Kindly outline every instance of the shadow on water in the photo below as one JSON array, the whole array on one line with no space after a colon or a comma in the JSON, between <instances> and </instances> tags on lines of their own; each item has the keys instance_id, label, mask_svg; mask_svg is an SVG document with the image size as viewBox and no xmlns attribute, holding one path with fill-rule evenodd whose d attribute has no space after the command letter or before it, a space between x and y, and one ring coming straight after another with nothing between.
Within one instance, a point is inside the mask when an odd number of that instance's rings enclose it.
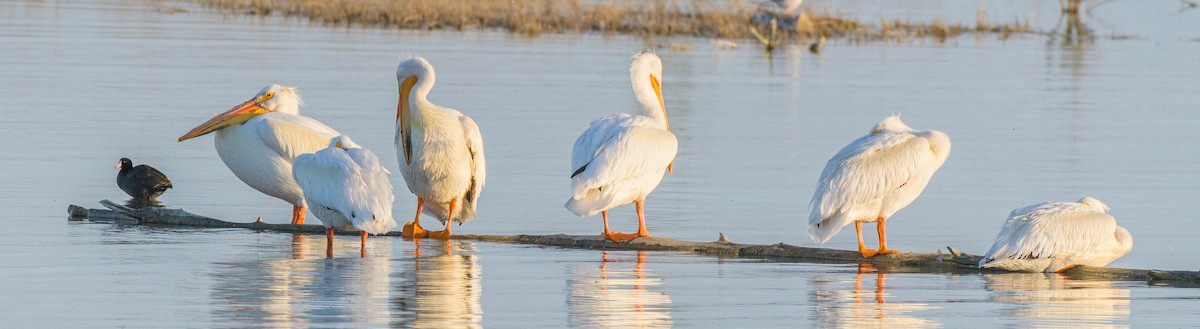
<instances>
[{"instance_id":1,"label":"shadow on water","mask_svg":"<svg viewBox=\"0 0 1200 329\"><path fill-rule=\"evenodd\" d=\"M890 295L886 291L886 273L879 271L871 264L861 264L852 281L827 275L813 276L810 284L813 288L816 322L822 327L847 328L872 327L885 328L927 328L940 327L941 323L932 318L925 318L909 313L937 309L937 307L922 303L888 301Z\"/></svg>"},{"instance_id":2,"label":"shadow on water","mask_svg":"<svg viewBox=\"0 0 1200 329\"><path fill-rule=\"evenodd\" d=\"M620 328L625 327L654 328L667 328L673 325L669 306L671 302L664 280L652 275L645 267L647 257L645 251L636 251L636 263L631 267L628 260L617 257L609 258L609 252L603 250L601 262L598 268L577 266L571 270L571 278L568 283L569 295L567 302L569 309L569 322L571 326L584 327Z\"/></svg>"},{"instance_id":3,"label":"shadow on water","mask_svg":"<svg viewBox=\"0 0 1200 329\"><path fill-rule=\"evenodd\" d=\"M400 260L403 264L403 269L394 275L398 278L397 283L393 288L398 293L389 300L395 316L391 325L398 327L429 328L479 328L483 317L481 302L482 291L481 268L474 244L469 242L426 240L423 247L421 239L416 239L413 258Z\"/></svg>"},{"instance_id":4,"label":"shadow on water","mask_svg":"<svg viewBox=\"0 0 1200 329\"><path fill-rule=\"evenodd\" d=\"M984 288L993 293L988 301L1010 305L1000 310L1002 317L1018 318L1049 326L1086 326L1090 328L1123 328L1129 325L1114 323L1128 321L1130 314L1130 289L1117 288L1113 286L1114 282L1104 281L1072 280L1058 274L1050 273L1005 273L1001 274L982 274L985 281Z\"/></svg>"}]
</instances>

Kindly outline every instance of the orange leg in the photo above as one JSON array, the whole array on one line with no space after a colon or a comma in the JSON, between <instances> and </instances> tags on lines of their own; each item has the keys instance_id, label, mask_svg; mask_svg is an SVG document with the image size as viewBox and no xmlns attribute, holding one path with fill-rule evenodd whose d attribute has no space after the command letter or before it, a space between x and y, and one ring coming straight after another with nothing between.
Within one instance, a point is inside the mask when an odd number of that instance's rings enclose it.
<instances>
[{"instance_id":1,"label":"orange leg","mask_svg":"<svg viewBox=\"0 0 1200 329\"><path fill-rule=\"evenodd\" d=\"M640 199L635 201L635 205L639 221L639 229L637 233L633 234L628 234L612 232L609 235L610 240L618 242L627 242L639 237L651 237L645 225L644 214L644 200Z\"/></svg>"},{"instance_id":2,"label":"orange leg","mask_svg":"<svg viewBox=\"0 0 1200 329\"><path fill-rule=\"evenodd\" d=\"M1055 271L1055 273L1059 273L1060 274L1068 270L1077 266L1078 265L1068 265Z\"/></svg>"},{"instance_id":3,"label":"orange leg","mask_svg":"<svg viewBox=\"0 0 1200 329\"><path fill-rule=\"evenodd\" d=\"M858 244L858 248L861 255L865 258L869 258L874 256L878 253L876 251L871 249L867 249L863 241L862 232L862 222L856 221L854 222L857 235Z\"/></svg>"},{"instance_id":4,"label":"orange leg","mask_svg":"<svg viewBox=\"0 0 1200 329\"><path fill-rule=\"evenodd\" d=\"M360 257L366 257L366 253L365 246L368 233L365 231L361 231L361 238L360 253Z\"/></svg>"},{"instance_id":5,"label":"orange leg","mask_svg":"<svg viewBox=\"0 0 1200 329\"><path fill-rule=\"evenodd\" d=\"M292 224L300 225L304 224L306 211L306 208L297 206L293 206Z\"/></svg>"},{"instance_id":6,"label":"orange leg","mask_svg":"<svg viewBox=\"0 0 1200 329\"><path fill-rule=\"evenodd\" d=\"M423 238L427 237L427 231L421 227L419 221L421 213L423 209L424 200L418 197L418 205L416 209L416 213L414 217L414 221L406 223L403 227L401 236L406 239Z\"/></svg>"},{"instance_id":7,"label":"orange leg","mask_svg":"<svg viewBox=\"0 0 1200 329\"><path fill-rule=\"evenodd\" d=\"M604 227L604 232L602 233L602 237L611 241L618 242L622 241L616 237L619 236L625 236L626 234L610 231L608 223L608 214L607 210L602 211L602 215Z\"/></svg>"},{"instance_id":8,"label":"orange leg","mask_svg":"<svg viewBox=\"0 0 1200 329\"><path fill-rule=\"evenodd\" d=\"M886 228L886 218L880 217L877 221L877 230L880 246L879 251L878 249L877 254L897 254L901 253L900 251L888 249L887 247Z\"/></svg>"},{"instance_id":9,"label":"orange leg","mask_svg":"<svg viewBox=\"0 0 1200 329\"><path fill-rule=\"evenodd\" d=\"M327 239L327 243L326 258L333 258L333 250L334 228L327 228L326 231Z\"/></svg>"},{"instance_id":10,"label":"orange leg","mask_svg":"<svg viewBox=\"0 0 1200 329\"><path fill-rule=\"evenodd\" d=\"M449 240L451 235L451 226L453 223L453 217L455 208L457 203L457 199L452 199L449 205L447 217L446 216L445 230L441 231L432 231L427 233L427 237L436 239L445 240Z\"/></svg>"}]
</instances>

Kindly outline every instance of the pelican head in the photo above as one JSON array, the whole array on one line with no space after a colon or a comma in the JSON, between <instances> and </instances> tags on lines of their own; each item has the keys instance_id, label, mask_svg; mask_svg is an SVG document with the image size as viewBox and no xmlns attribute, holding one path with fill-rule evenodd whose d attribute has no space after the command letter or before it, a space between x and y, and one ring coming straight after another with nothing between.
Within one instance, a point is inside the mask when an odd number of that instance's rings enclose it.
<instances>
[{"instance_id":1,"label":"pelican head","mask_svg":"<svg viewBox=\"0 0 1200 329\"><path fill-rule=\"evenodd\" d=\"M630 70L633 90L637 100L643 107L650 117L660 120L663 124L663 129L670 130L664 101L662 96L661 85L663 69L661 59L651 50L645 50L635 55Z\"/></svg>"},{"instance_id":2,"label":"pelican head","mask_svg":"<svg viewBox=\"0 0 1200 329\"><path fill-rule=\"evenodd\" d=\"M332 147L344 150L348 149L357 148L361 148L358 144L354 143L348 136L343 135L339 135L331 140L329 147Z\"/></svg>"},{"instance_id":3,"label":"pelican head","mask_svg":"<svg viewBox=\"0 0 1200 329\"><path fill-rule=\"evenodd\" d=\"M876 134L884 132L906 132L914 130L901 121L899 115L890 115L882 121L875 125L872 129L870 134Z\"/></svg>"},{"instance_id":4,"label":"pelican head","mask_svg":"<svg viewBox=\"0 0 1200 329\"><path fill-rule=\"evenodd\" d=\"M1110 211L1110 208L1105 204L1099 200L1089 196L1081 198L1078 202L1084 205L1106 213Z\"/></svg>"},{"instance_id":5,"label":"pelican head","mask_svg":"<svg viewBox=\"0 0 1200 329\"><path fill-rule=\"evenodd\" d=\"M291 114L298 114L299 108L303 103L295 88L272 84L263 88L251 99L223 113L217 115L208 121L196 127L177 140L181 142L185 140L201 136L224 128L241 124L258 115L273 112L279 112Z\"/></svg>"},{"instance_id":6,"label":"pelican head","mask_svg":"<svg viewBox=\"0 0 1200 329\"><path fill-rule=\"evenodd\" d=\"M415 91L419 98L425 98L435 79L434 67L424 58L414 56L403 61L399 64L396 71L396 75L399 87L398 90L400 97L397 113L397 120L400 120L403 111L410 110L404 107L407 105L412 106L410 96Z\"/></svg>"}]
</instances>

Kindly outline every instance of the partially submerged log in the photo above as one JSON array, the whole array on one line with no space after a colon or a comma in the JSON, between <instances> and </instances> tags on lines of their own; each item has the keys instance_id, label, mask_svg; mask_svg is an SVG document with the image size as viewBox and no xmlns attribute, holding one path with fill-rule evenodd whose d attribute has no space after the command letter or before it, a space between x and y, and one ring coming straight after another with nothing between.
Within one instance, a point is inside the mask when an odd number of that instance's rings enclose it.
<instances>
[{"instance_id":1,"label":"partially submerged log","mask_svg":"<svg viewBox=\"0 0 1200 329\"><path fill-rule=\"evenodd\" d=\"M784 244L762 245L732 243L722 234L715 242L695 242L656 237L640 238L624 243L611 242L596 235L559 235L454 235L454 239L500 243L525 244L570 248L666 251L677 251L722 257L749 258L791 262L871 265L875 270L891 273L976 273L993 271L976 267L981 256L966 254L949 247L946 254L939 250L935 253L903 253L864 258L856 251L803 247ZM236 223L194 214L180 209L157 207L131 208L102 199L101 204L108 209L91 209L74 205L68 206L69 220L123 221L145 225L186 226L201 228L240 228L295 233L322 234L326 231L322 225L269 224L259 220L252 223ZM1185 287L1200 287L1200 271L1168 271L1087 267L1079 266L1061 273L1072 279L1115 281L1143 281L1151 284ZM400 236L400 232L393 231L384 236ZM356 232L338 232L339 234L359 234Z\"/></svg>"}]
</instances>

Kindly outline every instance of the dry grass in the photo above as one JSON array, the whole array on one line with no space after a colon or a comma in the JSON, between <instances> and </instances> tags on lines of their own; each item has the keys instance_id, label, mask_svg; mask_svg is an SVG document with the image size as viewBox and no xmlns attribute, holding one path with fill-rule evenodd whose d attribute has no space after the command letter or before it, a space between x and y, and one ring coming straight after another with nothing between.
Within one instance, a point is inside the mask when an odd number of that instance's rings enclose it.
<instances>
[{"instance_id":1,"label":"dry grass","mask_svg":"<svg viewBox=\"0 0 1200 329\"><path fill-rule=\"evenodd\" d=\"M718 2L666 0L624 1L539 0L482 0L462 1L440 0L193 0L222 10L251 15L280 15L286 17L303 17L323 24L338 25L375 26L406 29L442 30L495 29L530 35L545 33L590 32L669 36L680 35L715 38L752 38L756 9L755 2L736 0ZM974 25L949 24L941 20L925 23L906 21L881 21L877 27L827 14L804 13L797 17L781 17L780 31L775 36L803 41L818 39L823 36L860 41L894 40L903 41L918 38L931 38L939 41L969 33L995 33L1007 36L1016 33L1036 33L1025 23L990 25L984 20Z\"/></svg>"}]
</instances>

